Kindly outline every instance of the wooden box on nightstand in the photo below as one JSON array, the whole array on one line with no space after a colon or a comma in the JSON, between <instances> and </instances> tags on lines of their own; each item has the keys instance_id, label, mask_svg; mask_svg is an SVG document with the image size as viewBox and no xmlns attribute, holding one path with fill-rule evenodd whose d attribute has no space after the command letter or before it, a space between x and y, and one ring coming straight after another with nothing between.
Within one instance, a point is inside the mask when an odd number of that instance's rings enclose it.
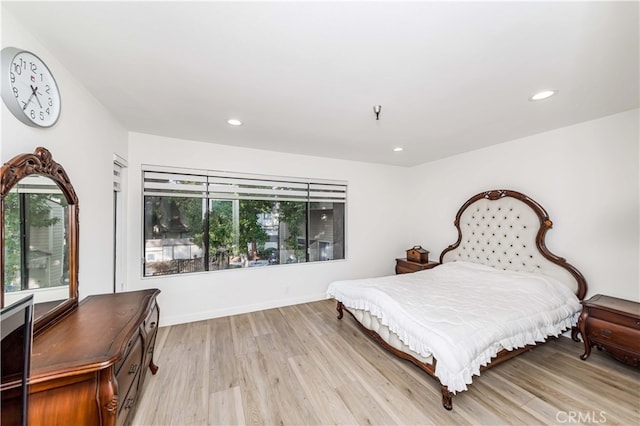
<instances>
[{"instance_id":1,"label":"wooden box on nightstand","mask_svg":"<svg viewBox=\"0 0 640 426\"><path fill-rule=\"evenodd\" d=\"M421 263L410 261L405 258L397 258L396 261L395 273L398 274L410 273L427 269L430 269L440 264L437 262L431 261L427 263Z\"/></svg>"},{"instance_id":2,"label":"wooden box on nightstand","mask_svg":"<svg viewBox=\"0 0 640 426\"><path fill-rule=\"evenodd\" d=\"M613 357L622 362L634 366L640 365L640 303L603 295L596 295L588 300L582 302L583 308L578 321L578 327L584 343L585 352L580 358L586 360L590 354L592 345L607 350Z\"/></svg>"}]
</instances>

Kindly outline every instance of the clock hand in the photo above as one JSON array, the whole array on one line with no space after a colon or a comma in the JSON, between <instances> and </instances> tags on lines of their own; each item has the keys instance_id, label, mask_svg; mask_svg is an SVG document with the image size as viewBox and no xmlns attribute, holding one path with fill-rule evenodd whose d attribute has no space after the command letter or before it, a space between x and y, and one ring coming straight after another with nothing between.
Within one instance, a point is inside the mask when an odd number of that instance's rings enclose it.
<instances>
[{"instance_id":1,"label":"clock hand","mask_svg":"<svg viewBox=\"0 0 640 426\"><path fill-rule=\"evenodd\" d=\"M35 96L36 100L37 100L40 107L42 110L42 105L40 101L38 96L37 95L37 87L34 88L31 84L30 86L32 90L32 96Z\"/></svg>"},{"instance_id":2,"label":"clock hand","mask_svg":"<svg viewBox=\"0 0 640 426\"><path fill-rule=\"evenodd\" d=\"M24 108L23 106L23 111L26 110L27 107L31 101L32 98L34 97L35 93L32 93L31 95L25 103Z\"/></svg>"}]
</instances>

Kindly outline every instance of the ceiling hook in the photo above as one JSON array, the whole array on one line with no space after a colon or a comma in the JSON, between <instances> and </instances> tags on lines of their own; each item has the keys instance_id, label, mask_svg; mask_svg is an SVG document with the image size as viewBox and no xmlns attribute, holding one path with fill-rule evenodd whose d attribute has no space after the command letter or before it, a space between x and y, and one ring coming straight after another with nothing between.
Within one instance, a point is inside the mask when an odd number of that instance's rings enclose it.
<instances>
[{"instance_id":1,"label":"ceiling hook","mask_svg":"<svg viewBox=\"0 0 640 426\"><path fill-rule=\"evenodd\" d=\"M373 110L376 116L376 120L379 120L379 115L381 111L382 106L380 105L374 105Z\"/></svg>"}]
</instances>

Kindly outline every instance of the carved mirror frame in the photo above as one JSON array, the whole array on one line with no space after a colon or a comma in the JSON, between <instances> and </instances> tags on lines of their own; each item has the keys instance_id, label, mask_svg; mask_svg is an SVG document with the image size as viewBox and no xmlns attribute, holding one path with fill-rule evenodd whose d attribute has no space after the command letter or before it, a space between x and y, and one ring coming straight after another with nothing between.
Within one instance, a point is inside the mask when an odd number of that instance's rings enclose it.
<instances>
[{"instance_id":1,"label":"carved mirror frame","mask_svg":"<svg viewBox=\"0 0 640 426\"><path fill-rule=\"evenodd\" d=\"M0 169L0 248L2 252L0 266L1 278L0 307L4 307L5 291L5 198L16 184L22 179L31 175L37 175L47 177L56 183L66 198L68 205L67 237L69 262L69 298L36 318L34 324L34 333L36 334L52 324L77 307L78 303L78 243L79 239L78 204L78 198L67 174L62 165L54 161L51 154L46 148L38 147L33 154L21 154L6 162Z\"/></svg>"}]
</instances>

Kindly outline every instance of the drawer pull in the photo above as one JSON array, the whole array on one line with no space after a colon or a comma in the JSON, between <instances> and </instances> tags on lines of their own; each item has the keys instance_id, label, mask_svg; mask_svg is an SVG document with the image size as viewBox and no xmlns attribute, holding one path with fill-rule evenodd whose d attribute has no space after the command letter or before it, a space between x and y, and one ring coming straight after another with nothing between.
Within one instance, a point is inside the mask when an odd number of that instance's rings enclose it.
<instances>
[{"instance_id":1,"label":"drawer pull","mask_svg":"<svg viewBox=\"0 0 640 426\"><path fill-rule=\"evenodd\" d=\"M640 320L638 320L637 322L636 320L636 325L639 325L640 327Z\"/></svg>"},{"instance_id":2,"label":"drawer pull","mask_svg":"<svg viewBox=\"0 0 640 426\"><path fill-rule=\"evenodd\" d=\"M130 367L129 372L129 374L135 374L137 372L139 365L137 363L133 363Z\"/></svg>"},{"instance_id":3,"label":"drawer pull","mask_svg":"<svg viewBox=\"0 0 640 426\"><path fill-rule=\"evenodd\" d=\"M154 327L155 329L156 324L155 320L154 322L151 322L149 326L149 328L153 329Z\"/></svg>"},{"instance_id":4,"label":"drawer pull","mask_svg":"<svg viewBox=\"0 0 640 426\"><path fill-rule=\"evenodd\" d=\"M608 337L612 335L613 332L611 330L607 329L602 329L601 332L604 337Z\"/></svg>"}]
</instances>

